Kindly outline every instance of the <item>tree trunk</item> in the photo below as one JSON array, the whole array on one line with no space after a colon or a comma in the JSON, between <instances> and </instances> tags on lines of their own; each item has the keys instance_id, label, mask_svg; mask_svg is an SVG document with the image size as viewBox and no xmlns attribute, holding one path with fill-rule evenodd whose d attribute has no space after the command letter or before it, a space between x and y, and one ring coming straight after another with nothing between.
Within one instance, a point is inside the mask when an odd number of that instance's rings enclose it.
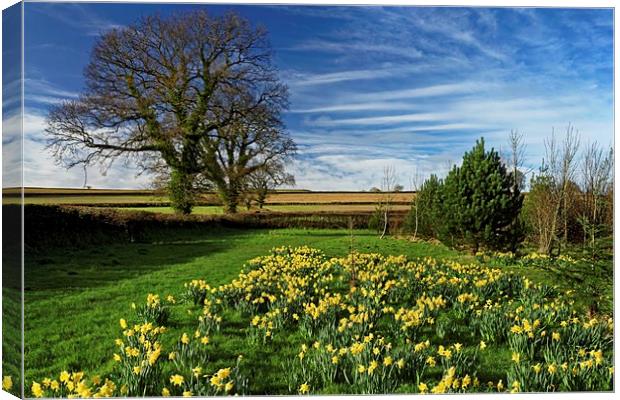
<instances>
[{"instance_id":1,"label":"tree trunk","mask_svg":"<svg viewBox=\"0 0 620 400\"><path fill-rule=\"evenodd\" d=\"M479 249L479 242L477 238L475 238L473 242L472 251L472 255L476 255L478 253Z\"/></svg>"},{"instance_id":2,"label":"tree trunk","mask_svg":"<svg viewBox=\"0 0 620 400\"><path fill-rule=\"evenodd\" d=\"M386 207L384 214L384 226L382 234L380 238L381 239L383 239L386 234L388 230L389 220L389 215L388 210Z\"/></svg>"},{"instance_id":3,"label":"tree trunk","mask_svg":"<svg viewBox=\"0 0 620 400\"><path fill-rule=\"evenodd\" d=\"M221 198L224 205L224 212L228 214L233 214L237 213L237 208L239 203L240 197L240 192L238 188L233 185L228 184L220 186L218 190Z\"/></svg>"},{"instance_id":4,"label":"tree trunk","mask_svg":"<svg viewBox=\"0 0 620 400\"><path fill-rule=\"evenodd\" d=\"M169 194L171 205L175 212L187 215L191 213L194 204L193 191L193 176L184 171L176 169L173 169L168 186Z\"/></svg>"},{"instance_id":5,"label":"tree trunk","mask_svg":"<svg viewBox=\"0 0 620 400\"><path fill-rule=\"evenodd\" d=\"M418 208L416 204L415 209L415 226L414 230L413 239L415 241L417 236L418 226Z\"/></svg>"},{"instance_id":6,"label":"tree trunk","mask_svg":"<svg viewBox=\"0 0 620 400\"><path fill-rule=\"evenodd\" d=\"M267 195L267 191L262 189L257 192L257 203L260 209L262 209L265 203Z\"/></svg>"},{"instance_id":7,"label":"tree trunk","mask_svg":"<svg viewBox=\"0 0 620 400\"><path fill-rule=\"evenodd\" d=\"M598 204L596 192L594 195L593 202L593 216L591 226L591 244L592 248L594 248L595 238L596 233L595 232L597 221L597 215L598 211L597 202Z\"/></svg>"}]
</instances>

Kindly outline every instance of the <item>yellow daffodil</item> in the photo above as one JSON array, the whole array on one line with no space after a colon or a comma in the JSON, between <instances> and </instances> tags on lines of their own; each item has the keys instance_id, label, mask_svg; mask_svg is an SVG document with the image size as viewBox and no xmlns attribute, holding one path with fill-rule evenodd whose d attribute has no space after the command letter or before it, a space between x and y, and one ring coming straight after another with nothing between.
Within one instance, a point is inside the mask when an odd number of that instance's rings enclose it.
<instances>
[{"instance_id":1,"label":"yellow daffodil","mask_svg":"<svg viewBox=\"0 0 620 400\"><path fill-rule=\"evenodd\" d=\"M5 375L4 377L3 375L2 386L3 390L8 391L13 387L13 383L12 378L11 376Z\"/></svg>"},{"instance_id":2,"label":"yellow daffodil","mask_svg":"<svg viewBox=\"0 0 620 400\"><path fill-rule=\"evenodd\" d=\"M180 375L176 374L170 377L170 383L171 383L177 386L181 386L182 385L184 381L184 377Z\"/></svg>"},{"instance_id":3,"label":"yellow daffodil","mask_svg":"<svg viewBox=\"0 0 620 400\"><path fill-rule=\"evenodd\" d=\"M31 387L31 391L34 396L38 398L43 397L44 392L41 386L38 382L34 381L33 382Z\"/></svg>"}]
</instances>

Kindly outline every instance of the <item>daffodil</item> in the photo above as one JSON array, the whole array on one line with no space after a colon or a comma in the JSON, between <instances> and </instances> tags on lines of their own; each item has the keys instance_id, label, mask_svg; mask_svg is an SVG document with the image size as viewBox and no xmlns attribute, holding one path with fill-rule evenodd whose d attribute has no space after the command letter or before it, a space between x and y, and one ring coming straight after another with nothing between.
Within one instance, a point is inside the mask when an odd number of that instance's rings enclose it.
<instances>
[{"instance_id":1,"label":"daffodil","mask_svg":"<svg viewBox=\"0 0 620 400\"><path fill-rule=\"evenodd\" d=\"M38 382L34 381L33 382L31 387L31 391L34 396L38 398L43 397L44 392L41 386Z\"/></svg>"},{"instance_id":2,"label":"daffodil","mask_svg":"<svg viewBox=\"0 0 620 400\"><path fill-rule=\"evenodd\" d=\"M188 335L186 334L188 333L183 333L181 338L181 342L184 344L188 344L190 341L190 339Z\"/></svg>"},{"instance_id":3,"label":"daffodil","mask_svg":"<svg viewBox=\"0 0 620 400\"><path fill-rule=\"evenodd\" d=\"M178 374L177 374L170 376L170 383L171 383L177 386L181 386L182 385L184 381L184 377Z\"/></svg>"},{"instance_id":4,"label":"daffodil","mask_svg":"<svg viewBox=\"0 0 620 400\"><path fill-rule=\"evenodd\" d=\"M4 375L6 376L3 376L2 385L3 390L8 391L13 387L13 384L12 377L8 375Z\"/></svg>"}]
</instances>

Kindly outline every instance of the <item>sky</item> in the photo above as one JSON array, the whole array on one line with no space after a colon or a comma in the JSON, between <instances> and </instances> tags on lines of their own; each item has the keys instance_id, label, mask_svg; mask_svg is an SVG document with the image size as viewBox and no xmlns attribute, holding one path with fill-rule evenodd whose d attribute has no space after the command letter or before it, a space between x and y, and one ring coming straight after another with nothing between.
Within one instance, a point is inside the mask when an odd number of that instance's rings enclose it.
<instances>
[{"instance_id":1,"label":"sky","mask_svg":"<svg viewBox=\"0 0 620 400\"><path fill-rule=\"evenodd\" d=\"M425 177L433 173L443 176L481 136L491 148L506 150L511 128L523 133L526 145L526 168L535 170L544 156L544 139L554 131L561 136L570 122L579 132L583 143L594 141L613 146L613 14L612 9L369 7L164 5L160 4L50 3L25 3L25 57L24 170L26 186L82 187L85 175L81 168L68 170L56 165L45 147L45 119L50 106L78 96L84 85L82 71L88 63L93 43L101 33L128 25L145 15L201 8L218 15L231 10L268 30L281 80L289 86L290 108L284 115L285 126L298 146L298 152L290 167L299 188L315 190L367 190L380 185L385 166L395 168L398 183L410 190L412 176ZM88 185L105 188L143 188L149 186L149 176L137 176L135 165L118 162L105 172L94 166L89 169ZM11 105L5 98L5 116L11 117Z\"/></svg>"}]
</instances>

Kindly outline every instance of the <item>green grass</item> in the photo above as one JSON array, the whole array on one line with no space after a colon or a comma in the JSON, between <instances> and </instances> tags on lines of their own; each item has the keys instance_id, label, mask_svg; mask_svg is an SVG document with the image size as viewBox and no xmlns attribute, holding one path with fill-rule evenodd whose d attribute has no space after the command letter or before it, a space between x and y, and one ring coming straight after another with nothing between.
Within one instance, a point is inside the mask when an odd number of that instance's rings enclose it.
<instances>
[{"instance_id":1,"label":"green grass","mask_svg":"<svg viewBox=\"0 0 620 400\"><path fill-rule=\"evenodd\" d=\"M171 294L177 297L182 293L184 283L192 279L203 278L212 284L223 284L234 278L247 260L266 253L274 246L289 245L294 246L307 245L322 249L328 256L342 256L349 251L350 237L347 231L290 229L280 230L257 230L211 229L198 233L194 231L168 234L152 244L120 244L71 250L67 249L52 250L26 258L26 311L26 382L56 374L65 369L78 369L93 373L109 373L113 364L114 340L120 333L118 319L132 316L131 303L143 303L148 293ZM458 253L444 247L389 238L379 240L374 233L367 231L355 231L354 246L358 251L410 256L459 257ZM234 316L222 333L227 336L213 343L219 357L236 357L238 350L245 347L253 353L246 357L271 363L267 350L261 347L248 349L238 329L247 327L248 323ZM173 308L171 332L167 335L172 342L184 331L192 332L195 327L195 316L187 314L187 305L178 305ZM277 372L281 365L259 365ZM274 343L288 351L284 343Z\"/></svg>"},{"instance_id":2,"label":"green grass","mask_svg":"<svg viewBox=\"0 0 620 400\"><path fill-rule=\"evenodd\" d=\"M286 245L295 246L306 245L323 250L329 256L342 256L348 253L351 245L349 232L342 230L305 230L301 229L253 230L210 228L209 229L166 232L153 237L153 243L128 243L78 249L58 249L28 256L26 260L26 337L26 385L48 376L56 376L61 370L83 370L89 373L108 374L113 368L114 339L120 336L119 318L132 318L131 302L143 303L148 293L169 294L179 298L185 282L198 278L205 279L212 285L226 283L233 279L247 260L265 254L273 247ZM247 319L236 313L225 314L222 331L212 337L210 370L231 365L239 354L243 354L245 361L244 371L250 378L252 394L271 394L286 393L282 361L296 356L301 338L298 333L277 337L267 346L252 344L246 339ZM410 258L421 257L450 258L465 262L474 262L474 258L439 245L392 238L379 239L373 231L354 231L353 246L357 251L397 255L403 254ZM187 304L176 304L173 308L168 332L163 347L169 349L183 332L191 333L195 328L197 307L190 316ZM506 347L497 347L483 355L481 379L497 380L510 362L510 355ZM558 283L558 275L543 269L518 270L537 281ZM562 283L568 288L579 289L579 281L567 280ZM335 391L346 392L347 388L329 388Z\"/></svg>"}]
</instances>

